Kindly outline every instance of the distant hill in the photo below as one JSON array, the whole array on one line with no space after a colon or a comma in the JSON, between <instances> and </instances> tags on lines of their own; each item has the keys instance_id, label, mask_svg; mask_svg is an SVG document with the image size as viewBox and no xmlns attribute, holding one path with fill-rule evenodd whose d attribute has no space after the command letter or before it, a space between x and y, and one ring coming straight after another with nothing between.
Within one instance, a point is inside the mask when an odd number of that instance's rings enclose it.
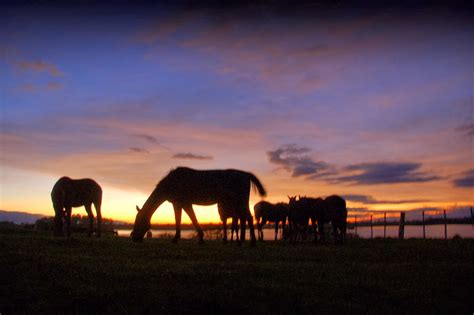
<instances>
[{"instance_id":1,"label":"distant hill","mask_svg":"<svg viewBox=\"0 0 474 315\"><path fill-rule=\"evenodd\" d=\"M16 224L26 223L28 224L32 224L34 223L39 219L47 216L46 215L34 214L32 214L23 212L11 211L0 210L0 222L5 221L12 222Z\"/></svg>"}]
</instances>

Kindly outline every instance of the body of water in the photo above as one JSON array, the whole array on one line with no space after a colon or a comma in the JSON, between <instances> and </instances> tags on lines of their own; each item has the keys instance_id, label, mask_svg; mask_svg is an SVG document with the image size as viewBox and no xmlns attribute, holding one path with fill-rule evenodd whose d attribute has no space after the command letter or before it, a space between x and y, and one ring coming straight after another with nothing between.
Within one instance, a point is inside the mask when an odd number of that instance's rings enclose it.
<instances>
[{"instance_id":1,"label":"body of water","mask_svg":"<svg viewBox=\"0 0 474 315\"><path fill-rule=\"evenodd\" d=\"M447 234L448 238L453 238L456 234L463 238L474 238L474 226L469 224L447 224ZM444 237L444 225L440 224L435 225L425 225L425 232L426 238L443 239ZM420 225L407 225L405 228L405 238L423 238L423 227ZM163 237L174 237L175 233L175 230L152 229L152 238ZM371 229L367 226L362 227L357 227L357 235L362 238L371 238ZM398 238L399 226L386 226L386 237L394 238ZM373 226L373 238L384 236L384 226ZM274 240L274 228L267 228L263 230L265 240ZM196 234L196 230L181 230L181 237L185 239L191 238ZM129 237L132 230L130 229L119 229L117 231L119 236L124 237ZM205 231L205 239L214 238L217 231L213 230L214 231ZM355 234L356 230L352 229L348 230L348 234ZM247 239L249 239L249 231L247 227ZM230 231L228 231L228 236L230 240Z\"/></svg>"}]
</instances>

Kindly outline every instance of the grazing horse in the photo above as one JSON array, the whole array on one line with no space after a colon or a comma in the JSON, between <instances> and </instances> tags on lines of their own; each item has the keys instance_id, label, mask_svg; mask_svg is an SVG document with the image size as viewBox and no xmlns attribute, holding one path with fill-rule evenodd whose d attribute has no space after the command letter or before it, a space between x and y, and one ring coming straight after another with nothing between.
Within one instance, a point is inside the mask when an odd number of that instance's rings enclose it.
<instances>
[{"instance_id":1,"label":"grazing horse","mask_svg":"<svg viewBox=\"0 0 474 315\"><path fill-rule=\"evenodd\" d=\"M326 207L326 216L329 221L331 221L333 231L334 241L337 244L343 244L345 241L347 222L347 212L346 203L344 199L337 195L333 195L324 199ZM324 228L323 231L324 234Z\"/></svg>"},{"instance_id":2,"label":"grazing horse","mask_svg":"<svg viewBox=\"0 0 474 315\"><path fill-rule=\"evenodd\" d=\"M54 226L54 236L63 236L63 218L65 218L67 237L71 234L70 228L72 207L79 207L84 206L89 218L90 225L89 226L88 237L92 234L93 230L94 216L92 210L92 205L93 203L97 214L97 236L101 236L101 212L102 190L100 186L92 179L82 179L74 180L68 177L62 177L54 184L51 194L52 201L55 213Z\"/></svg>"},{"instance_id":3,"label":"grazing horse","mask_svg":"<svg viewBox=\"0 0 474 315\"><path fill-rule=\"evenodd\" d=\"M324 242L324 225L327 220L326 202L322 198L318 198L300 197L298 201L300 207L305 211L308 218L311 222L314 235L314 241L317 242L318 240L318 234L320 240Z\"/></svg>"},{"instance_id":4,"label":"grazing horse","mask_svg":"<svg viewBox=\"0 0 474 315\"><path fill-rule=\"evenodd\" d=\"M263 227L267 221L275 223L275 241L277 240L279 224L281 221L283 226L283 230L285 229L286 221L288 214L288 204L282 203L273 204L265 201L262 201L257 203L254 207L254 211L256 222L257 220L258 236L259 240L263 240Z\"/></svg>"},{"instance_id":5,"label":"grazing horse","mask_svg":"<svg viewBox=\"0 0 474 315\"><path fill-rule=\"evenodd\" d=\"M227 243L227 219L229 214L225 212L223 208L218 207L218 210L220 218L223 224L223 241ZM237 242L239 241L238 228L238 217L232 217L231 232L231 240L229 241L233 242L234 234L235 233Z\"/></svg>"},{"instance_id":6,"label":"grazing horse","mask_svg":"<svg viewBox=\"0 0 474 315\"><path fill-rule=\"evenodd\" d=\"M288 218L289 234L290 242L294 242L298 240L299 237L302 241L306 239L306 235L309 217L309 212L304 203L300 200L296 200L296 196L292 197L288 196L289 200Z\"/></svg>"},{"instance_id":7,"label":"grazing horse","mask_svg":"<svg viewBox=\"0 0 474 315\"><path fill-rule=\"evenodd\" d=\"M182 208L188 214L197 231L199 238L199 242L203 243L203 233L196 218L192 205L211 205L217 203L225 231L224 235L226 239L226 224L227 218L238 218L241 223L241 235L239 244L245 240L245 226L247 221L250 228L252 245L256 243L252 217L249 208L249 197L251 185L255 188L261 196L265 196L266 192L263 186L256 176L250 173L237 170L196 170L184 167L178 167L172 171L159 182L140 210L139 206L131 236L134 241L141 241L145 233L149 228L151 217L158 207L166 200L170 201L174 207L176 227L175 242L180 238L180 231Z\"/></svg>"}]
</instances>

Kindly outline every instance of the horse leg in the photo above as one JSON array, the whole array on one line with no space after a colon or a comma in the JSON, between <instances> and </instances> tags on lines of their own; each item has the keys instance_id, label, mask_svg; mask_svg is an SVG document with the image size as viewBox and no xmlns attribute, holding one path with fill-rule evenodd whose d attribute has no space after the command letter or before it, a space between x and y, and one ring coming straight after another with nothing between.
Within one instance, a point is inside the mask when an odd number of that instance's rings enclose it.
<instances>
[{"instance_id":1,"label":"horse leg","mask_svg":"<svg viewBox=\"0 0 474 315\"><path fill-rule=\"evenodd\" d=\"M339 243L338 236L338 230L337 223L336 225L333 221L331 224L332 224L333 232L334 243L337 244Z\"/></svg>"},{"instance_id":2,"label":"horse leg","mask_svg":"<svg viewBox=\"0 0 474 315\"><path fill-rule=\"evenodd\" d=\"M238 242L240 241L239 232L239 219L238 217L234 217L233 220L234 221L235 219L235 223L233 223L234 225L234 229L236 237L236 241Z\"/></svg>"},{"instance_id":3,"label":"horse leg","mask_svg":"<svg viewBox=\"0 0 474 315\"><path fill-rule=\"evenodd\" d=\"M264 240L264 236L263 229L267 222L266 218L262 217L262 220L260 224L259 235L259 239L263 241Z\"/></svg>"},{"instance_id":4,"label":"horse leg","mask_svg":"<svg viewBox=\"0 0 474 315\"><path fill-rule=\"evenodd\" d=\"M63 236L63 224L64 210L62 206L60 207L56 205L54 205L55 214L54 223L54 236Z\"/></svg>"},{"instance_id":5,"label":"horse leg","mask_svg":"<svg viewBox=\"0 0 474 315\"><path fill-rule=\"evenodd\" d=\"M98 200L94 202L94 206L96 210L97 218L97 237L100 237L101 235L101 226L102 222L101 209L101 200Z\"/></svg>"},{"instance_id":6,"label":"horse leg","mask_svg":"<svg viewBox=\"0 0 474 315\"><path fill-rule=\"evenodd\" d=\"M314 236L314 243L317 243L318 239L317 233L316 220L317 219L311 219L312 228Z\"/></svg>"},{"instance_id":7,"label":"horse leg","mask_svg":"<svg viewBox=\"0 0 474 315\"><path fill-rule=\"evenodd\" d=\"M188 215L196 229L198 233L199 241L197 242L202 243L203 243L203 237L204 235L202 230L198 222L193 209L192 205L188 205L184 207L184 210Z\"/></svg>"},{"instance_id":8,"label":"horse leg","mask_svg":"<svg viewBox=\"0 0 474 315\"><path fill-rule=\"evenodd\" d=\"M277 241L278 235L279 224L279 220L278 219L275 223L275 239L273 240Z\"/></svg>"},{"instance_id":9,"label":"horse leg","mask_svg":"<svg viewBox=\"0 0 474 315\"><path fill-rule=\"evenodd\" d=\"M239 218L241 225L241 229L240 238L238 244L241 245L245 241L246 235L246 219L245 217L241 217Z\"/></svg>"},{"instance_id":10,"label":"horse leg","mask_svg":"<svg viewBox=\"0 0 474 315\"><path fill-rule=\"evenodd\" d=\"M318 223L318 231L321 244L325 242L325 224L323 220L320 220Z\"/></svg>"},{"instance_id":11,"label":"horse leg","mask_svg":"<svg viewBox=\"0 0 474 315\"><path fill-rule=\"evenodd\" d=\"M222 218L223 228L223 242L226 243L227 243L227 218ZM231 229L231 242L233 237L232 233L233 235L232 226Z\"/></svg>"},{"instance_id":12,"label":"horse leg","mask_svg":"<svg viewBox=\"0 0 474 315\"><path fill-rule=\"evenodd\" d=\"M181 205L180 205L173 203L173 205L175 216L175 228L176 230L174 239L173 237L173 242L176 243L177 243L180 238L181 234L181 229L180 229L182 213L182 209Z\"/></svg>"},{"instance_id":13,"label":"horse leg","mask_svg":"<svg viewBox=\"0 0 474 315\"><path fill-rule=\"evenodd\" d=\"M235 223L236 225L235 220L235 219L236 218L232 217L231 226L231 235L230 242L232 243L234 240L234 233L236 232L235 230L236 228Z\"/></svg>"},{"instance_id":14,"label":"horse leg","mask_svg":"<svg viewBox=\"0 0 474 315\"><path fill-rule=\"evenodd\" d=\"M344 244L346 240L346 234L347 224L345 221L342 225L341 229L342 237L342 244Z\"/></svg>"},{"instance_id":15,"label":"horse leg","mask_svg":"<svg viewBox=\"0 0 474 315\"><path fill-rule=\"evenodd\" d=\"M84 205L86 211L88 215L89 221L89 229L87 235L87 236L91 236L93 232L94 216L92 210L92 204L90 203ZM69 212L69 211L70 210L66 211Z\"/></svg>"},{"instance_id":16,"label":"horse leg","mask_svg":"<svg viewBox=\"0 0 474 315\"><path fill-rule=\"evenodd\" d=\"M256 238L254 229L253 218L251 215L248 215L247 221L248 221L250 232L251 241L251 245L254 246L256 245Z\"/></svg>"}]
</instances>

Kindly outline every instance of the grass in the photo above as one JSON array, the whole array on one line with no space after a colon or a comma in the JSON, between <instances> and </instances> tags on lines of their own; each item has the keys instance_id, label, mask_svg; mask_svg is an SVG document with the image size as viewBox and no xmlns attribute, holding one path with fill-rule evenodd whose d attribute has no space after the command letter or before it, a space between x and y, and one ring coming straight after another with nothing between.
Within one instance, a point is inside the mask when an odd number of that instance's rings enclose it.
<instances>
[{"instance_id":1,"label":"grass","mask_svg":"<svg viewBox=\"0 0 474 315\"><path fill-rule=\"evenodd\" d=\"M263 312L267 313L364 312L417 313L449 312L471 314L474 310L474 240L460 239L448 240L350 240L346 246L302 244L293 245L276 242L259 243L254 249L247 244L241 247L212 240L200 246L193 240L184 240L176 245L165 239L152 239L137 244L126 238L106 237L99 239L75 235L70 240L33 232L0 232L0 314L35 313L202 313L230 312L235 313Z\"/></svg>"}]
</instances>

